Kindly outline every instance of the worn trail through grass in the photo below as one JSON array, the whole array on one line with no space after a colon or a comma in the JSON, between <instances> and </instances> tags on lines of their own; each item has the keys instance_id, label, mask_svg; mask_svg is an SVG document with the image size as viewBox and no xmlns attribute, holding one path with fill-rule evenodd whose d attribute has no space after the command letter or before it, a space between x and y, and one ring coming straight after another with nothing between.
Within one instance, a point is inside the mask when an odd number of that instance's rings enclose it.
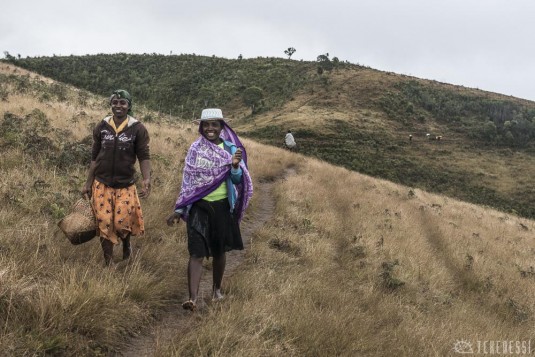
<instances>
[{"instance_id":1,"label":"worn trail through grass","mask_svg":"<svg viewBox=\"0 0 535 357\"><path fill-rule=\"evenodd\" d=\"M133 338L119 354L126 357L153 356L159 347L168 346L174 338L192 327L198 313L192 313L181 308L181 301L177 301L163 314L163 318L150 328L149 333ZM254 211L244 217L241 226L241 231L244 241L245 249L241 251L232 251L227 254L227 262L224 279L229 279L244 260L245 251L251 247L254 232L259 229L273 216L275 204L272 192L274 181L261 181L255 187L255 193L258 197ZM199 300L198 307L200 312L210 304L212 291L211 265L205 265L199 291ZM186 274L186 267L177 274ZM184 294L184 299L188 298L186 288Z\"/></svg>"}]
</instances>

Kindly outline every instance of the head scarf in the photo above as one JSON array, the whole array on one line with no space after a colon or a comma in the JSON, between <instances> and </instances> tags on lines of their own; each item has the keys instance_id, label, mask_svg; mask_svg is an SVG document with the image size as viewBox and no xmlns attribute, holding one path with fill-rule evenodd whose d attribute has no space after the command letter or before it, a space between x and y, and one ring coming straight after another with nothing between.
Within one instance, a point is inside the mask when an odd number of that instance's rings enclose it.
<instances>
[{"instance_id":1,"label":"head scarf","mask_svg":"<svg viewBox=\"0 0 535 357\"><path fill-rule=\"evenodd\" d=\"M232 160L232 155L217 145L209 141L202 134L191 146L186 156L181 190L175 205L175 209L183 208L201 199L214 190L226 179L231 168ZM223 120L223 127L220 136L222 139L230 142L242 150L242 160L240 164L243 174L241 183L233 186L237 194L234 211L240 221L243 216L244 212L247 207L252 196L253 190L252 182L247 165L247 158L245 149L235 132ZM188 212L185 209L181 216L183 220L187 221ZM199 132L201 132L201 125L199 125Z\"/></svg>"},{"instance_id":2,"label":"head scarf","mask_svg":"<svg viewBox=\"0 0 535 357\"><path fill-rule=\"evenodd\" d=\"M112 101L114 97L117 97L119 99L125 99L127 100L129 104L128 113L129 115L133 115L132 104L132 98L128 91L122 89L118 89L113 92L110 98L110 106Z\"/></svg>"}]
</instances>

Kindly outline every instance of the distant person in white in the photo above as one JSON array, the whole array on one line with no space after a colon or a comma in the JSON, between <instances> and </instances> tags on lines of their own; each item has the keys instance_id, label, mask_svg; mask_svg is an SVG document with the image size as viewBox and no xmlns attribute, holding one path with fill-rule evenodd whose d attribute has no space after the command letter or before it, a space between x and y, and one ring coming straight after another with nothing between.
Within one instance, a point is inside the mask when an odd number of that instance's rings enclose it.
<instances>
[{"instance_id":1,"label":"distant person in white","mask_svg":"<svg viewBox=\"0 0 535 357\"><path fill-rule=\"evenodd\" d=\"M296 143L294 138L291 132L291 130L288 130L288 132L285 137L285 144L287 148L291 149L295 149L296 147Z\"/></svg>"}]
</instances>

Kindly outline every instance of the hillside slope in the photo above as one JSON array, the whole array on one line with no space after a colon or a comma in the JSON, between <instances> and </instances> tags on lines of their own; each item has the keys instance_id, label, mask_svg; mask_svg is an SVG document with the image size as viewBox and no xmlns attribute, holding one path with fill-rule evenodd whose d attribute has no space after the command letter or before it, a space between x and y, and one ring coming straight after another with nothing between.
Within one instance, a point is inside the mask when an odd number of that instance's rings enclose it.
<instances>
[{"instance_id":1,"label":"hillside slope","mask_svg":"<svg viewBox=\"0 0 535 357\"><path fill-rule=\"evenodd\" d=\"M244 263L231 278L223 281L227 298L220 304L206 303L206 307L194 315L181 315L191 328L170 340L157 341L161 355L301 356L306 355L412 356L449 355L462 341L476 353L485 352L477 349L499 341L510 341L524 349L534 332L534 295L533 241L534 221L367 176L311 158L244 139L255 186L261 180L273 182L275 208L273 218L251 235ZM88 150L86 138L91 128L107 110L105 98L90 95L65 85L60 93L55 81L26 77L19 69L3 66L0 70L8 97L0 103L0 143L3 153L0 159L0 349L7 355L74 355L95 356L119 354L142 331L150 331L160 316L186 297L185 269L187 258L184 225L172 229L163 224L177 194L183 158L188 145L197 135L194 125L170 122L146 123L152 138L154 188L150 198L141 202L146 220L146 236L135 238L133 258L128 262L117 260L114 269L103 269L100 247L96 239L81 246L71 246L55 226L79 195L87 166ZM262 205L262 192L256 192L246 219ZM282 177L289 170L295 174Z\"/></svg>"},{"instance_id":2,"label":"hillside slope","mask_svg":"<svg viewBox=\"0 0 535 357\"><path fill-rule=\"evenodd\" d=\"M234 125L244 135L267 144L281 146L284 135L289 128L293 130L302 153L360 172L479 204L484 204L534 219L535 181L535 103L503 95L385 72L337 61L335 68L318 73L318 63L293 61L275 58L264 58L235 60L191 55L168 56L116 54L111 55L25 58L13 62L55 78L103 95L118 85L130 89L139 102L146 104L162 116L177 116L184 120L195 118L204 106L221 106L229 116L238 119ZM241 99L249 87L260 87L264 98L258 102L253 116ZM426 139L430 138L441 137L440 141Z\"/></svg>"},{"instance_id":3,"label":"hillside slope","mask_svg":"<svg viewBox=\"0 0 535 357\"><path fill-rule=\"evenodd\" d=\"M535 200L535 148L535 122L534 117L535 103L491 93L360 68L347 68L330 74L326 82L313 83L294 95L294 99L281 107L240 120L237 126L241 133L267 144L281 146L286 130L292 130L302 154L318 157L326 161L352 170L472 202L491 206L527 217L535 217L535 209L531 203ZM441 110L420 98L426 97L435 98ZM516 130L517 142L512 137L511 130ZM439 135L441 140L434 140Z\"/></svg>"}]
</instances>

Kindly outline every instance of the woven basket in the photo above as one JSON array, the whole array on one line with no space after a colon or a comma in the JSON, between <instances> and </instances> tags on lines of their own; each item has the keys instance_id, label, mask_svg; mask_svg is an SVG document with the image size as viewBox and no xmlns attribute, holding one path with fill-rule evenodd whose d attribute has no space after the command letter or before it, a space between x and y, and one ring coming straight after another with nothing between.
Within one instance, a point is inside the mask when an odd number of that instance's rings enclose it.
<instances>
[{"instance_id":1,"label":"woven basket","mask_svg":"<svg viewBox=\"0 0 535 357\"><path fill-rule=\"evenodd\" d=\"M89 241L95 237L97 233L96 231L97 227L93 210L88 196L84 196L84 198L79 199L72 207L71 213L64 217L58 224L59 227L73 245L81 244Z\"/></svg>"}]
</instances>

